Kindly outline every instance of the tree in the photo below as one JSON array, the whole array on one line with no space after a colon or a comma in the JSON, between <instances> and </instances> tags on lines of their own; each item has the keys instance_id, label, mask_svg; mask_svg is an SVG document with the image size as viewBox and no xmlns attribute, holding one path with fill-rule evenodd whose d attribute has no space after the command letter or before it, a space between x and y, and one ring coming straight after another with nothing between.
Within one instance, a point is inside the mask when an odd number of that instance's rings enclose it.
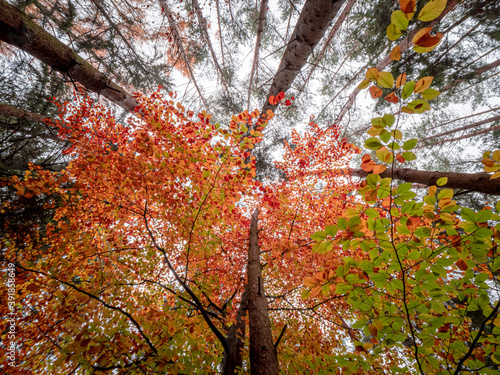
<instances>
[{"instance_id":1,"label":"tree","mask_svg":"<svg viewBox=\"0 0 500 375\"><path fill-rule=\"evenodd\" d=\"M1 367L7 371L114 372L225 373L246 372L275 374L283 368L292 373L330 373L341 368L344 373L389 372L451 373L499 370L496 352L498 302L492 292L499 266L496 257L499 217L489 206L477 212L453 202L453 191L430 186L424 199L417 199L410 183L396 184L387 175L409 179L418 174L428 179L420 182L468 189L471 185L458 185L452 173L439 172L439 179L417 169L397 170L393 164L418 160L413 150L417 142L398 127L405 117L427 111L439 92L430 86L434 78L426 76L405 82L414 66L398 75L370 67L358 89L368 88L372 98L383 96L387 105L401 103L398 110L372 120L364 147L374 153L362 157L361 170L372 173L359 184L351 179L348 162L361 150L345 140L338 124L323 128L311 120L304 135L281 126L270 110L293 117L300 105L283 92L312 79L312 69L302 83L296 79L307 61L334 61L343 54L332 56L326 43L317 57L312 54L338 13L329 35L337 33L350 12L364 13L366 3L306 1L300 12L292 1L281 7L289 26L270 35L275 19L262 2L221 9L217 1L217 18L231 17L235 43L249 41L253 26L257 33L250 83L242 86L262 95L262 111L224 112L223 108L248 105L248 90L231 91L224 87L225 80L239 82L217 57L200 4L194 2L180 9L161 1L170 29L170 42L175 44L173 65L186 72L196 91L186 97L213 103L217 120L205 111L195 113L158 91L148 95L135 94L128 118L117 118L111 110L80 93L74 104L62 104L57 135L70 161L63 170L50 171L38 165L1 182L9 197L2 202L2 259L16 267L21 312L20 333L30 340L18 347L22 355L16 367ZM377 1L372 6L386 18L374 20L390 39L406 38L417 54L438 47L443 34L431 34L429 25L455 9L455 2L401 0L397 10L393 2ZM386 35L377 35L374 44L359 43L345 55L375 51L394 61L413 61L407 44L383 51L380 43ZM134 48L113 17L121 11L115 4L112 16L103 3L92 1L98 22L104 21L130 51ZM499 176L500 154L496 151L483 154L482 190L491 192L497 184L483 180ZM222 94L208 95L196 79L204 62L216 67ZM13 12L37 34L53 42L43 47L41 56L50 62L49 47L55 46L75 56L70 48L34 25L25 15ZM276 75L261 75L267 61L260 52L276 44L283 50ZM262 173L277 145L284 147L274 173ZM39 220L16 220L22 212L41 208L48 214ZM222 30L218 21L222 55L229 61L234 58ZM41 120L36 115L3 106L9 113ZM204 53L194 51L200 34L208 48ZM23 41L27 34L11 27L13 34ZM452 42L437 61L462 42ZM481 28L473 26L464 33L463 40ZM493 62L478 70L483 73L498 66ZM269 81L269 92L258 85L263 79ZM449 28L459 27L468 18L464 16ZM352 75L341 91L358 79Z\"/></svg>"}]
</instances>

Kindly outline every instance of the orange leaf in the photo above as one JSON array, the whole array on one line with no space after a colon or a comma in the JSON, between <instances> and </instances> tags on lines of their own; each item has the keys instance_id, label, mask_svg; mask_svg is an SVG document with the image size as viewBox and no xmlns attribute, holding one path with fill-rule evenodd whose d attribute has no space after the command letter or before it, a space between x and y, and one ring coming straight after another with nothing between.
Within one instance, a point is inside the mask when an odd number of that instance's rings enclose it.
<instances>
[{"instance_id":1,"label":"orange leaf","mask_svg":"<svg viewBox=\"0 0 500 375\"><path fill-rule=\"evenodd\" d=\"M369 89L371 95L373 99L380 97L383 93L383 91L379 88L375 86L371 86Z\"/></svg>"},{"instance_id":2,"label":"orange leaf","mask_svg":"<svg viewBox=\"0 0 500 375\"><path fill-rule=\"evenodd\" d=\"M276 99L272 94L269 98L269 103L272 105L276 105L277 103Z\"/></svg>"},{"instance_id":3,"label":"orange leaf","mask_svg":"<svg viewBox=\"0 0 500 375\"><path fill-rule=\"evenodd\" d=\"M416 0L399 0L400 5L401 9L404 13L412 13L415 11L416 5Z\"/></svg>"},{"instance_id":4,"label":"orange leaf","mask_svg":"<svg viewBox=\"0 0 500 375\"><path fill-rule=\"evenodd\" d=\"M403 73L399 75L396 80L396 88L398 88L402 86L406 83L407 76L406 73Z\"/></svg>"},{"instance_id":5,"label":"orange leaf","mask_svg":"<svg viewBox=\"0 0 500 375\"><path fill-rule=\"evenodd\" d=\"M390 55L390 59L393 60L397 61L401 59L400 47L399 45L395 47L394 47L391 52Z\"/></svg>"},{"instance_id":6,"label":"orange leaf","mask_svg":"<svg viewBox=\"0 0 500 375\"><path fill-rule=\"evenodd\" d=\"M430 33L431 29L432 31L432 27L425 27L418 31L415 35L412 40L412 43L418 46L423 47L429 47L437 45L440 41L444 34L440 33L437 33L436 36L431 36Z\"/></svg>"},{"instance_id":7,"label":"orange leaf","mask_svg":"<svg viewBox=\"0 0 500 375\"><path fill-rule=\"evenodd\" d=\"M431 76L427 77L424 77L420 79L416 82L415 89L414 88L415 93L420 93L424 91L429 88L433 80L433 77L429 77Z\"/></svg>"},{"instance_id":8,"label":"orange leaf","mask_svg":"<svg viewBox=\"0 0 500 375\"><path fill-rule=\"evenodd\" d=\"M385 171L388 168L384 165L376 165L373 169L373 174L379 174Z\"/></svg>"},{"instance_id":9,"label":"orange leaf","mask_svg":"<svg viewBox=\"0 0 500 375\"><path fill-rule=\"evenodd\" d=\"M400 162L400 163L404 163L405 161L405 160L401 154L399 154L396 156L396 160Z\"/></svg>"},{"instance_id":10,"label":"orange leaf","mask_svg":"<svg viewBox=\"0 0 500 375\"><path fill-rule=\"evenodd\" d=\"M466 271L468 269L468 265L467 264L463 259L460 259L455 263L458 268L463 271Z\"/></svg>"}]
</instances>

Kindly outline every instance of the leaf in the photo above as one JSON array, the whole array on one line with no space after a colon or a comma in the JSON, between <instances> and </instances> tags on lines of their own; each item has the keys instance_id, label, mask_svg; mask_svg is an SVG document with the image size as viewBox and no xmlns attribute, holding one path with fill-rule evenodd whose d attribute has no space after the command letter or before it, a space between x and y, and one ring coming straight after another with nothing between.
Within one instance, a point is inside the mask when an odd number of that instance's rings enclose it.
<instances>
[{"instance_id":1,"label":"leaf","mask_svg":"<svg viewBox=\"0 0 500 375\"><path fill-rule=\"evenodd\" d=\"M414 92L414 90L416 83L415 81L409 81L411 82L407 82L403 87L402 92L402 99L405 100Z\"/></svg>"},{"instance_id":2,"label":"leaf","mask_svg":"<svg viewBox=\"0 0 500 375\"><path fill-rule=\"evenodd\" d=\"M366 73L365 78L370 81L376 81L379 73L378 69L374 68L369 68Z\"/></svg>"},{"instance_id":3,"label":"leaf","mask_svg":"<svg viewBox=\"0 0 500 375\"><path fill-rule=\"evenodd\" d=\"M448 0L432 0L426 4L419 13L418 18L420 21L427 22L432 21L438 17L442 13L446 6Z\"/></svg>"},{"instance_id":4,"label":"leaf","mask_svg":"<svg viewBox=\"0 0 500 375\"><path fill-rule=\"evenodd\" d=\"M389 39L393 41L398 39L402 34L400 29L395 25L391 23L387 28L386 32Z\"/></svg>"},{"instance_id":5,"label":"leaf","mask_svg":"<svg viewBox=\"0 0 500 375\"><path fill-rule=\"evenodd\" d=\"M412 139L405 141L402 146L404 150L412 150L416 145L418 141L417 139ZM407 158L404 159L408 160Z\"/></svg>"},{"instance_id":6,"label":"leaf","mask_svg":"<svg viewBox=\"0 0 500 375\"><path fill-rule=\"evenodd\" d=\"M447 184L448 180L448 178L446 177L442 177L440 178L436 181L436 185L439 186L443 186Z\"/></svg>"},{"instance_id":7,"label":"leaf","mask_svg":"<svg viewBox=\"0 0 500 375\"><path fill-rule=\"evenodd\" d=\"M390 59L393 61L398 61L401 59L400 46L398 45L391 50L390 55ZM399 87L398 85L397 87Z\"/></svg>"},{"instance_id":8,"label":"leaf","mask_svg":"<svg viewBox=\"0 0 500 375\"><path fill-rule=\"evenodd\" d=\"M389 94L385 97L385 100L391 103L395 103L394 104L398 103L399 99L396 96L394 92Z\"/></svg>"},{"instance_id":9,"label":"leaf","mask_svg":"<svg viewBox=\"0 0 500 375\"><path fill-rule=\"evenodd\" d=\"M406 83L406 79L407 77L406 73L403 73L399 75L396 80L396 88L399 88Z\"/></svg>"},{"instance_id":10,"label":"leaf","mask_svg":"<svg viewBox=\"0 0 500 375\"><path fill-rule=\"evenodd\" d=\"M413 13L415 12L416 4L416 0L399 0L400 5L401 9L404 13Z\"/></svg>"},{"instance_id":11,"label":"leaf","mask_svg":"<svg viewBox=\"0 0 500 375\"><path fill-rule=\"evenodd\" d=\"M412 48L418 53L429 52L437 46L444 35L443 33L438 33L434 36L429 35L433 27L425 27L418 31L412 39L412 43L416 45Z\"/></svg>"},{"instance_id":12,"label":"leaf","mask_svg":"<svg viewBox=\"0 0 500 375\"><path fill-rule=\"evenodd\" d=\"M430 89L427 89L422 92L421 93L422 97L427 100L431 100L435 98L440 95L440 92L437 90L429 88Z\"/></svg>"},{"instance_id":13,"label":"leaf","mask_svg":"<svg viewBox=\"0 0 500 375\"><path fill-rule=\"evenodd\" d=\"M371 95L373 99L380 97L383 93L383 91L379 88L375 86L371 86L369 89Z\"/></svg>"},{"instance_id":14,"label":"leaf","mask_svg":"<svg viewBox=\"0 0 500 375\"><path fill-rule=\"evenodd\" d=\"M468 269L468 266L466 262L462 259L458 259L455 264L460 270L465 271Z\"/></svg>"},{"instance_id":15,"label":"leaf","mask_svg":"<svg viewBox=\"0 0 500 375\"><path fill-rule=\"evenodd\" d=\"M414 91L417 93L421 93L429 88L433 80L433 77L423 77L416 82L415 89Z\"/></svg>"},{"instance_id":16,"label":"leaf","mask_svg":"<svg viewBox=\"0 0 500 375\"><path fill-rule=\"evenodd\" d=\"M392 88L394 84L394 79L391 73L383 71L384 72L380 72L377 79L377 83L384 88Z\"/></svg>"},{"instance_id":17,"label":"leaf","mask_svg":"<svg viewBox=\"0 0 500 375\"><path fill-rule=\"evenodd\" d=\"M28 290L36 293L37 292L41 289L40 286L34 283L29 284L26 288Z\"/></svg>"},{"instance_id":18,"label":"leaf","mask_svg":"<svg viewBox=\"0 0 500 375\"><path fill-rule=\"evenodd\" d=\"M364 89L368 88L370 81L366 79L362 81L357 87L357 88L361 90Z\"/></svg>"},{"instance_id":19,"label":"leaf","mask_svg":"<svg viewBox=\"0 0 500 375\"><path fill-rule=\"evenodd\" d=\"M376 165L373 170L373 174L377 174L377 175L382 173L383 172L387 169L387 166L383 165Z\"/></svg>"},{"instance_id":20,"label":"leaf","mask_svg":"<svg viewBox=\"0 0 500 375\"><path fill-rule=\"evenodd\" d=\"M430 109L430 104L424 99L416 99L409 103L407 107L412 110L416 113L422 113Z\"/></svg>"},{"instance_id":21,"label":"leaf","mask_svg":"<svg viewBox=\"0 0 500 375\"><path fill-rule=\"evenodd\" d=\"M382 147L382 145L379 139L374 137L367 139L365 142L365 147L369 148L367 149L372 149L377 150Z\"/></svg>"},{"instance_id":22,"label":"leaf","mask_svg":"<svg viewBox=\"0 0 500 375\"><path fill-rule=\"evenodd\" d=\"M311 235L311 239L314 241L321 241L326 239L326 233L323 231L318 231Z\"/></svg>"},{"instance_id":23,"label":"leaf","mask_svg":"<svg viewBox=\"0 0 500 375\"><path fill-rule=\"evenodd\" d=\"M391 24L393 24L400 30L406 30L408 26L409 22L405 14L402 10L397 10L392 12L391 17Z\"/></svg>"}]
</instances>

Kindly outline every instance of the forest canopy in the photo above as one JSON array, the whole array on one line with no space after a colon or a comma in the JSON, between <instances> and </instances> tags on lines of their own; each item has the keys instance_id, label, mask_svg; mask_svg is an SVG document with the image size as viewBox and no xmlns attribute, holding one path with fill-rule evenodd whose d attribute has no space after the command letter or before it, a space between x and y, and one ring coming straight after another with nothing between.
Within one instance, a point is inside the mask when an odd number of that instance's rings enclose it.
<instances>
[{"instance_id":1,"label":"forest canopy","mask_svg":"<svg viewBox=\"0 0 500 375\"><path fill-rule=\"evenodd\" d=\"M500 172L498 52L500 3L490 0L374 0L211 1L106 1L0 0L0 41L2 72L0 83L0 221L2 274L0 368L6 374L213 374L303 374L497 374L500 367L499 261L500 225Z\"/></svg>"}]
</instances>

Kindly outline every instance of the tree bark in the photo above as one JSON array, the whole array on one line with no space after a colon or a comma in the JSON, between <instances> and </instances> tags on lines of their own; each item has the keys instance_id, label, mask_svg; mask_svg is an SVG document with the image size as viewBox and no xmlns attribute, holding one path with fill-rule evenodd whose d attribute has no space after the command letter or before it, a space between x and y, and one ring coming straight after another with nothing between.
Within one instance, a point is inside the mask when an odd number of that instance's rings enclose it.
<instances>
[{"instance_id":1,"label":"tree bark","mask_svg":"<svg viewBox=\"0 0 500 375\"><path fill-rule=\"evenodd\" d=\"M339 124L345 115L353 105L357 95L361 90L356 87L350 95L348 100L343 109L333 124ZM401 56L412 46L412 40L415 34L419 31L415 29L410 32L399 44ZM440 16L431 22L427 26L431 27L438 23L441 19L445 17L450 11L454 9L457 4L457 0L449 0L446 7L440 15ZM380 72L387 67L391 63L390 54L388 54L375 66Z\"/></svg>"},{"instance_id":2,"label":"tree bark","mask_svg":"<svg viewBox=\"0 0 500 375\"><path fill-rule=\"evenodd\" d=\"M347 17L347 16L357 0L348 0L348 1L344 8L342 12L339 16L331 30L327 38L323 47L318 55L305 80L300 90L298 91L302 92L305 87L316 69L323 58L330 44L340 28Z\"/></svg>"},{"instance_id":3,"label":"tree bark","mask_svg":"<svg viewBox=\"0 0 500 375\"><path fill-rule=\"evenodd\" d=\"M246 323L244 319L247 313L248 308L247 301L247 292L245 291L242 296L236 319L236 323L232 325L229 329L227 337L229 344L229 351L225 351L222 366L222 375L232 375L237 374L237 370L242 368L243 362L242 354L245 343L245 339Z\"/></svg>"},{"instance_id":4,"label":"tree bark","mask_svg":"<svg viewBox=\"0 0 500 375\"><path fill-rule=\"evenodd\" d=\"M260 262L260 250L258 242L258 218L259 212L256 208L252 215L250 227L249 240L248 262L247 266L248 288L249 328L250 338L250 366L252 375L277 375L279 371L276 349L273 342L271 330L271 326L268 309L268 304L264 288L264 283L262 277L262 270Z\"/></svg>"},{"instance_id":5,"label":"tree bark","mask_svg":"<svg viewBox=\"0 0 500 375\"><path fill-rule=\"evenodd\" d=\"M274 110L276 106L269 103L270 96L275 96L281 92L286 92L290 87L298 74L307 61L315 46L324 35L329 25L346 0L306 0L290 40L286 48L277 72L274 78L266 98L262 111L265 114L269 109Z\"/></svg>"},{"instance_id":6,"label":"tree bark","mask_svg":"<svg viewBox=\"0 0 500 375\"><path fill-rule=\"evenodd\" d=\"M427 186L436 185L436 181L442 177L447 177L448 181L443 187L454 189L459 189L494 195L500 195L500 178L491 180L491 174L482 172L478 173L464 173L429 171L418 170L406 168L396 168L386 170L379 175L383 178L391 178L413 183L417 183ZM364 178L371 173L360 169L351 169L351 176Z\"/></svg>"},{"instance_id":7,"label":"tree bark","mask_svg":"<svg viewBox=\"0 0 500 375\"><path fill-rule=\"evenodd\" d=\"M89 90L100 94L129 112L133 112L138 103L135 98L128 94L123 88L112 82L104 75L79 56L70 48L31 20L26 15L4 0L0 0L0 40L19 48L52 67L54 69L69 76L71 80L79 83Z\"/></svg>"}]
</instances>

